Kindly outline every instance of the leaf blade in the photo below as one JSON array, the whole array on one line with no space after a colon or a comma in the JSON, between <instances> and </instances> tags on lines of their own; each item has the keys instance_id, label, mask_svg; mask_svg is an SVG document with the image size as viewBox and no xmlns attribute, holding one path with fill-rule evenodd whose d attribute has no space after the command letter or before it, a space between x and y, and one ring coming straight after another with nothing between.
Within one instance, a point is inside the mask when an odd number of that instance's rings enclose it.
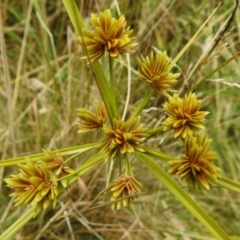
<instances>
[{"instance_id":1,"label":"leaf blade","mask_svg":"<svg viewBox=\"0 0 240 240\"><path fill-rule=\"evenodd\" d=\"M166 172L162 170L162 168L153 161L150 157L143 153L134 153L135 157L139 160L154 174L157 179L161 181L176 198L195 216L212 234L215 237L220 240L230 240L229 236L228 236L222 228L192 199Z\"/></svg>"}]
</instances>

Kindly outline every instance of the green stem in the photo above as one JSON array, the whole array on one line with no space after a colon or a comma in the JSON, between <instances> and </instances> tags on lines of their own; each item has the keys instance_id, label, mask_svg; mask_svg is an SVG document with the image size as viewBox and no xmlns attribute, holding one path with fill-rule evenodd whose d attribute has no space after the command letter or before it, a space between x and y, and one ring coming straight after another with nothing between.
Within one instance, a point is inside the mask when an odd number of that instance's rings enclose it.
<instances>
[{"instance_id":1,"label":"green stem","mask_svg":"<svg viewBox=\"0 0 240 240\"><path fill-rule=\"evenodd\" d=\"M147 131L147 134L151 135L151 136L163 131L163 126L160 126L160 127L152 129Z\"/></svg>"},{"instance_id":2,"label":"green stem","mask_svg":"<svg viewBox=\"0 0 240 240\"><path fill-rule=\"evenodd\" d=\"M113 92L114 92L114 87L113 72L113 60L111 56L109 54L109 66L110 80L110 85Z\"/></svg>"},{"instance_id":3,"label":"green stem","mask_svg":"<svg viewBox=\"0 0 240 240\"><path fill-rule=\"evenodd\" d=\"M65 164L71 160L77 157L77 156L81 154L82 153L77 152L79 153L77 153L70 157L65 160L64 163Z\"/></svg>"},{"instance_id":4,"label":"green stem","mask_svg":"<svg viewBox=\"0 0 240 240\"><path fill-rule=\"evenodd\" d=\"M3 240L7 240L11 238L16 233L30 220L34 217L35 212L35 208L33 207L32 207L29 209L22 215L7 229L0 235L0 239Z\"/></svg>"},{"instance_id":5,"label":"green stem","mask_svg":"<svg viewBox=\"0 0 240 240\"><path fill-rule=\"evenodd\" d=\"M142 100L137 107L133 113L131 117L132 118L138 117L149 101L153 94L154 93L152 89L149 90L149 91Z\"/></svg>"},{"instance_id":6,"label":"green stem","mask_svg":"<svg viewBox=\"0 0 240 240\"><path fill-rule=\"evenodd\" d=\"M122 173L122 160L120 155L117 156L117 161L119 164L119 175L123 174Z\"/></svg>"},{"instance_id":7,"label":"green stem","mask_svg":"<svg viewBox=\"0 0 240 240\"><path fill-rule=\"evenodd\" d=\"M119 118L119 113L118 115L116 104L115 97L112 92L107 83L107 81L102 69L98 61L95 61L90 65L93 71L94 78L98 87L100 93L103 101L105 105L111 124L112 124L114 118L120 119ZM78 37L82 36L82 28L84 28L84 23L76 5L74 1L75 0L62 0L63 3L71 21L75 30L76 34ZM84 46L85 50L87 49Z\"/></svg>"},{"instance_id":8,"label":"green stem","mask_svg":"<svg viewBox=\"0 0 240 240\"><path fill-rule=\"evenodd\" d=\"M239 194L240 194L240 183L234 181L223 176L220 176L217 180L213 181L213 183L225 188L226 188Z\"/></svg>"},{"instance_id":9,"label":"green stem","mask_svg":"<svg viewBox=\"0 0 240 240\"><path fill-rule=\"evenodd\" d=\"M203 210L185 191L166 173L159 165L148 156L142 153L136 152L134 154L137 159L144 165L145 165L152 174L167 188L193 215L194 216L211 232L213 236L220 240L230 240L229 236L228 236L222 228Z\"/></svg>"},{"instance_id":10,"label":"green stem","mask_svg":"<svg viewBox=\"0 0 240 240\"><path fill-rule=\"evenodd\" d=\"M71 147L54 151L60 153L62 157L63 156L73 154L79 154L90 150L98 147L99 145L99 143L90 143L92 144L88 144L77 146ZM26 157L30 158L32 161L36 161L40 160L41 157L45 156L45 153L37 153L39 154L35 154L21 157L9 159L3 160L0 161L0 167L4 167L14 165L21 163L27 162L27 161Z\"/></svg>"},{"instance_id":11,"label":"green stem","mask_svg":"<svg viewBox=\"0 0 240 240\"><path fill-rule=\"evenodd\" d=\"M84 163L72 173L58 179L56 180L59 181L66 179L72 179L69 182L71 183L72 181L80 176L81 176L94 166L102 160L104 156L99 154L96 154ZM74 178L71 177L74 176Z\"/></svg>"},{"instance_id":12,"label":"green stem","mask_svg":"<svg viewBox=\"0 0 240 240\"><path fill-rule=\"evenodd\" d=\"M232 61L233 60L237 58L239 55L240 57L240 52L237 53L226 61L220 65L215 69L212 71L206 76L200 80L192 87L186 92L188 93L194 90L195 88L196 90L196 87L209 78L216 72L217 72L222 68Z\"/></svg>"},{"instance_id":13,"label":"green stem","mask_svg":"<svg viewBox=\"0 0 240 240\"><path fill-rule=\"evenodd\" d=\"M76 5L75 1L71 0L62 0L63 3L66 10L77 35L77 36L81 36L81 28L84 28L84 21L83 21L78 9Z\"/></svg>"},{"instance_id":14,"label":"green stem","mask_svg":"<svg viewBox=\"0 0 240 240\"><path fill-rule=\"evenodd\" d=\"M108 116L112 125L113 121L114 118L119 119L119 115L117 110L115 98L111 89L108 85L104 74L100 65L98 62L99 61L96 61L92 63L93 72L95 80L104 103L107 111L108 112Z\"/></svg>"},{"instance_id":15,"label":"green stem","mask_svg":"<svg viewBox=\"0 0 240 240\"><path fill-rule=\"evenodd\" d=\"M131 166L129 159L125 153L124 159L125 157L125 175L129 175L133 177L134 177L134 176Z\"/></svg>"},{"instance_id":16,"label":"green stem","mask_svg":"<svg viewBox=\"0 0 240 240\"><path fill-rule=\"evenodd\" d=\"M5 231L4 232L0 237L1 240L7 240L9 239L18 231L30 220L34 217L35 212L35 208L33 207L32 207L29 209L15 222ZM94 155L94 156L84 163L72 174L70 174L60 179L58 179L59 181L64 179L67 178L72 177L69 182L69 185L73 184L76 180L77 179L91 169L102 160L103 156L99 155ZM63 188L59 190L61 191L60 192L64 189ZM74 177L71 176L75 175L74 176Z\"/></svg>"},{"instance_id":17,"label":"green stem","mask_svg":"<svg viewBox=\"0 0 240 240\"><path fill-rule=\"evenodd\" d=\"M150 156L156 157L158 159L166 163L171 160L173 160L176 158L174 157L173 157L164 153L161 152L153 149L149 147L143 146L143 149L146 151L144 152Z\"/></svg>"},{"instance_id":18,"label":"green stem","mask_svg":"<svg viewBox=\"0 0 240 240\"><path fill-rule=\"evenodd\" d=\"M118 163L118 159L113 160L112 158L109 162L109 166L107 175L106 188L112 180L116 169L116 167ZM120 164L121 165L121 161ZM121 168L121 166L119 167Z\"/></svg>"},{"instance_id":19,"label":"green stem","mask_svg":"<svg viewBox=\"0 0 240 240\"><path fill-rule=\"evenodd\" d=\"M214 10L211 14L206 20L200 27L196 33L194 35L187 43L174 59L172 60L171 67L172 68L176 63L189 47L193 42L199 34L203 28L205 26L215 13L220 5L220 3Z\"/></svg>"},{"instance_id":20,"label":"green stem","mask_svg":"<svg viewBox=\"0 0 240 240\"><path fill-rule=\"evenodd\" d=\"M108 101L115 101L115 104L114 104L116 107L116 101L115 90L115 86L114 88L115 84L113 74L113 59L109 54L109 71L110 83L110 87L112 95L113 96L112 99L108 99ZM119 118L118 112L116 111L117 112L113 114L115 118ZM113 113L116 109L114 110L113 108Z\"/></svg>"}]
</instances>

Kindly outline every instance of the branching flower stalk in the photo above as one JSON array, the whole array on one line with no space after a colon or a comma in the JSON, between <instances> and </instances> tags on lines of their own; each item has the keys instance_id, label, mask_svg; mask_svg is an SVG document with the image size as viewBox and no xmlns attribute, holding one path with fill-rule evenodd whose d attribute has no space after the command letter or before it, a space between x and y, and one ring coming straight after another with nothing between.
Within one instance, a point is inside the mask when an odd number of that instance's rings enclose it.
<instances>
[{"instance_id":1,"label":"branching flower stalk","mask_svg":"<svg viewBox=\"0 0 240 240\"><path fill-rule=\"evenodd\" d=\"M107 79L100 65L97 61L91 62L90 57L89 60L89 64L91 68L92 72L102 99L106 108L107 113L109 117L110 123L112 123L112 119L115 118L119 118L119 114L117 110L115 95L110 87L107 82ZM80 39L84 37L83 34L83 29L85 28L83 20L80 14L76 4L73 0L62 0L62 1L69 16L73 25L75 31L77 35ZM85 42L82 42L83 49L86 53L86 47ZM88 53L86 57L89 55Z\"/></svg>"},{"instance_id":2,"label":"branching flower stalk","mask_svg":"<svg viewBox=\"0 0 240 240\"><path fill-rule=\"evenodd\" d=\"M123 15L117 18L113 17L111 11L108 9L98 14L92 14L90 19L93 30L86 29L74 0L62 0L65 6L77 34L77 39L82 47L86 49L86 53L80 61L87 60L87 66L92 69L102 100L93 102L95 112L81 107L77 111L79 134L96 131L102 136L99 141L83 149L79 147L74 153L67 149L64 155L77 154L94 149L95 151L90 158L75 169L70 168L66 163L70 165L73 157L64 160L60 149L59 152L48 150L44 151L44 156L37 156L33 161L29 156L23 164L22 157L18 165L19 173L11 175L5 179L6 185L14 191L10 194L15 197L15 206L27 205L32 207L26 215L28 221L30 216L36 215L50 206L57 207L59 193L65 190L81 176L101 162L104 164L117 163L113 166L120 171L114 171L110 184L99 193L100 198L110 195L111 206L113 210L119 210L124 207L131 207L134 198L141 194L141 188L144 187L139 176L135 177L132 166L137 159L171 191L178 200L218 239L230 239L227 235L209 215L195 202L189 196L169 175L176 174L189 185L201 190L210 190L210 183L218 179L220 169L213 164L217 159L216 153L209 150L211 141L200 132L204 129L205 118L210 112L200 110L202 101L197 98L195 93L189 93L181 98L174 87L180 74L174 72L173 67L182 54L186 51L187 47L172 61L165 51L157 55L152 52L147 56L140 56L138 61L139 69L139 80L146 82L151 90L143 92L141 101L129 116L128 120L120 120L116 105L115 87L113 67L113 61L122 59L122 55L133 52L137 44L133 35L133 30L126 26L126 21ZM165 102L162 106L166 113L167 117L165 121L155 129L147 129L140 121L140 114L154 94L164 96ZM178 159L149 146L147 138L152 136L147 133L156 134L161 130L166 131L173 130L173 140L181 140L184 154ZM111 83L109 83L97 60L106 55L110 58ZM152 158L157 157L170 166L167 174ZM8 236L16 232L17 227L13 232L10 226L3 235ZM13 161L7 161L12 165L18 163L18 158ZM192 40L185 46L189 46Z\"/></svg>"}]
</instances>

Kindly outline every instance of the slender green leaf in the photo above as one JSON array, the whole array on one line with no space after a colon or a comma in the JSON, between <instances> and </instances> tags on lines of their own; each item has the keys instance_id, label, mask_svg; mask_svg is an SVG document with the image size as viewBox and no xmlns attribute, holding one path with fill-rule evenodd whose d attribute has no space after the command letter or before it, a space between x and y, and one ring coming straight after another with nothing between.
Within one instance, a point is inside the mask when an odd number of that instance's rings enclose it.
<instances>
[{"instance_id":1,"label":"slender green leaf","mask_svg":"<svg viewBox=\"0 0 240 240\"><path fill-rule=\"evenodd\" d=\"M198 30L194 35L182 49L178 54L173 60L171 64L172 68L175 64L185 52L193 42L199 34L203 28L205 26L215 13L220 5L220 3L214 10L211 14L201 26Z\"/></svg>"},{"instance_id":2,"label":"slender green leaf","mask_svg":"<svg viewBox=\"0 0 240 240\"><path fill-rule=\"evenodd\" d=\"M110 119L112 123L113 118L115 118L119 119L119 115L116 106L115 97L113 94L113 92L109 87L106 80L105 76L101 67L98 61L96 61L92 63L92 67L94 72L94 76L97 83L98 87L100 93L106 108Z\"/></svg>"},{"instance_id":3,"label":"slender green leaf","mask_svg":"<svg viewBox=\"0 0 240 240\"><path fill-rule=\"evenodd\" d=\"M72 24L73 24L74 29L77 35L77 36L81 36L81 28L84 28L84 23L78 9L74 0L62 0L62 1L70 19Z\"/></svg>"},{"instance_id":4,"label":"slender green leaf","mask_svg":"<svg viewBox=\"0 0 240 240\"><path fill-rule=\"evenodd\" d=\"M141 153L134 153L135 157L141 161L148 169L150 172L154 174L157 179L162 182L175 197L194 215L212 234L215 237L220 240L231 240L221 227L201 208L193 199L192 201L191 197L171 178L159 165L157 165L155 161L145 154Z\"/></svg>"},{"instance_id":5,"label":"slender green leaf","mask_svg":"<svg viewBox=\"0 0 240 240\"><path fill-rule=\"evenodd\" d=\"M156 150L149 147L143 146L143 148L148 155L156 157L158 159L159 159L164 162L168 162L169 160L173 160L176 158L169 155Z\"/></svg>"},{"instance_id":6,"label":"slender green leaf","mask_svg":"<svg viewBox=\"0 0 240 240\"><path fill-rule=\"evenodd\" d=\"M111 122L113 121L113 118L119 118L119 116L116 105L115 97L112 90L111 89L108 84L106 78L100 65L98 61L94 61L91 65L96 82L107 111ZM77 35L78 36L82 36L82 28L84 28L84 23L76 5L74 1L75 0L62 0L66 10L69 16L74 28Z\"/></svg>"},{"instance_id":7,"label":"slender green leaf","mask_svg":"<svg viewBox=\"0 0 240 240\"><path fill-rule=\"evenodd\" d=\"M32 207L29 209L22 215L7 229L0 235L0 239L3 240L8 240L24 226L27 222L33 218L35 209L36 208Z\"/></svg>"},{"instance_id":8,"label":"slender green leaf","mask_svg":"<svg viewBox=\"0 0 240 240\"><path fill-rule=\"evenodd\" d=\"M76 176L78 177L84 174L94 166L102 160L104 156L99 154L95 154L97 155L93 155L93 157L92 157L84 163L72 173L67 175L63 177L58 179L58 181L60 181L64 179L66 179L72 176Z\"/></svg>"},{"instance_id":9,"label":"slender green leaf","mask_svg":"<svg viewBox=\"0 0 240 240\"><path fill-rule=\"evenodd\" d=\"M227 60L221 64L213 70L206 76L200 80L192 87L187 91L188 92L186 93L191 92L196 89L196 87L200 85L203 82L210 78L213 74L217 72L228 64L232 61L236 59L236 58L240 56L240 52L238 52L235 54Z\"/></svg>"},{"instance_id":10,"label":"slender green leaf","mask_svg":"<svg viewBox=\"0 0 240 240\"><path fill-rule=\"evenodd\" d=\"M30 158L32 161L36 161L40 159L41 157L45 156L45 153L39 153L37 154L31 155L15 158L3 160L0 161L0 167L4 167L14 165L21 163L26 162L26 157ZM98 143L90 143L92 144L88 144L72 147L67 148L58 150L56 151L58 152L63 156L72 154L79 153L79 154L87 151L97 147L98 145Z\"/></svg>"},{"instance_id":11,"label":"slender green leaf","mask_svg":"<svg viewBox=\"0 0 240 240\"><path fill-rule=\"evenodd\" d=\"M141 101L136 108L133 113L131 117L132 118L134 118L140 115L142 110L143 110L149 101L152 96L154 92L152 89L150 89L147 94L143 97Z\"/></svg>"},{"instance_id":12,"label":"slender green leaf","mask_svg":"<svg viewBox=\"0 0 240 240\"><path fill-rule=\"evenodd\" d=\"M152 129L148 130L147 133L151 136L152 136L158 133L163 131L163 126L159 126L159 127Z\"/></svg>"},{"instance_id":13,"label":"slender green leaf","mask_svg":"<svg viewBox=\"0 0 240 240\"><path fill-rule=\"evenodd\" d=\"M221 176L220 175L219 179L218 179L212 182L220 186L228 189L235 192L240 194L240 183L234 181L225 177Z\"/></svg>"}]
</instances>

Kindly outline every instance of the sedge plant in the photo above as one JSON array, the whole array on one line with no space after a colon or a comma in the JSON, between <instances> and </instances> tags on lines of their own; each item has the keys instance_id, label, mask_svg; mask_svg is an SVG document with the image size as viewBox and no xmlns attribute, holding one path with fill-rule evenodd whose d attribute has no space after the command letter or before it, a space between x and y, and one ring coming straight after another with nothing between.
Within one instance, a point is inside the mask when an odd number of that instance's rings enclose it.
<instances>
[{"instance_id":1,"label":"sedge plant","mask_svg":"<svg viewBox=\"0 0 240 240\"><path fill-rule=\"evenodd\" d=\"M137 47L136 39L124 16L116 17L108 9L97 14L92 14L90 18L92 29L87 29L73 0L62 0L74 28L77 40L84 53L80 60L93 75L101 97L92 102L95 111L79 107L76 114L78 118L78 134L97 132L101 137L100 141L64 149L46 150L41 153L19 158L1 160L0 167L18 165L18 172L5 178L6 186L12 189L11 195L14 199L15 207L26 206L26 212L12 225L1 234L0 239L5 240L12 236L31 219L37 217L40 212L48 208L54 208L58 202L58 196L65 191L84 174L102 162L109 166L113 165L114 171L109 168L110 180L107 184L106 188L99 192L98 199L110 199L112 211L127 207L131 208L135 198L141 196L144 185L134 173L133 165L137 160L164 185L216 239L231 239L226 233L188 194L170 175L177 175L182 182L201 191L211 191L211 186L215 184L224 188L240 193L240 184L221 175L221 169L216 166L217 156L215 152L211 150L211 144L213 140L208 138L204 131L206 119L209 112L202 109L202 100L198 98L197 89L191 89L184 95L179 94L178 89L174 88L180 75L174 68L175 64L194 40L216 10L210 16L177 56L173 59L164 52L157 53L152 51L147 56L141 55L138 59L138 71L139 81L144 81L149 90L142 93L142 99L133 111L128 111L127 118L123 117L117 106L118 98L116 94L116 86L113 76L113 63L118 64L119 60L124 61L124 55L133 53ZM162 96L164 100L163 108L166 116L164 121L154 129L147 128L141 118L141 114L153 94ZM148 146L148 141L153 135L160 134L167 131L171 133L174 140L181 143L183 155L179 158ZM91 157L76 169L69 167L69 162L77 156L91 150L95 150ZM108 58L110 77L105 74L99 62L99 58ZM168 168L168 173L156 163L156 159L165 163Z\"/></svg>"}]
</instances>

